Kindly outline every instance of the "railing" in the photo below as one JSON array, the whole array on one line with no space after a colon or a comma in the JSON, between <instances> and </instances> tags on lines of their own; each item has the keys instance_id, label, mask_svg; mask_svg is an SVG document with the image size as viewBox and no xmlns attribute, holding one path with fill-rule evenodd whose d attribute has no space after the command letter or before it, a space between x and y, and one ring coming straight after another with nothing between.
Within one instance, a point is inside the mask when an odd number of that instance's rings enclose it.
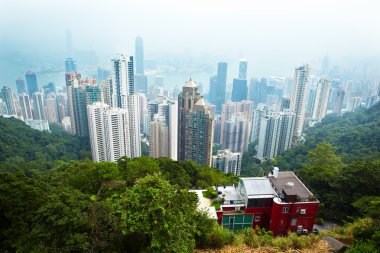
<instances>
[{"instance_id":1,"label":"railing","mask_svg":"<svg viewBox=\"0 0 380 253\"><path fill-rule=\"evenodd\" d=\"M236 205L245 204L244 200L226 200L221 204L225 206L230 205Z\"/></svg>"}]
</instances>

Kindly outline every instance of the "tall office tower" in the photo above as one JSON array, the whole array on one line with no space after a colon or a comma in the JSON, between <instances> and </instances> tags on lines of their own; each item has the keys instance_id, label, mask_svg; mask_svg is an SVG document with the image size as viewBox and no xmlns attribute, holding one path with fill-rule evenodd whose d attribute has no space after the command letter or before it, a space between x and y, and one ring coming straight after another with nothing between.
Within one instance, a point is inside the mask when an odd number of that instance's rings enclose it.
<instances>
[{"instance_id":1,"label":"tall office tower","mask_svg":"<svg viewBox=\"0 0 380 253\"><path fill-rule=\"evenodd\" d=\"M80 73L72 72L65 74L66 85L67 95L67 101L68 115L70 118L71 133L75 135L77 133L74 120L74 116L73 97L73 88L78 86L81 77Z\"/></svg>"},{"instance_id":2,"label":"tall office tower","mask_svg":"<svg viewBox=\"0 0 380 253\"><path fill-rule=\"evenodd\" d=\"M73 53L72 39L72 35L70 30L66 30L65 36L66 42L66 51L67 55L72 55Z\"/></svg>"},{"instance_id":3,"label":"tall office tower","mask_svg":"<svg viewBox=\"0 0 380 253\"><path fill-rule=\"evenodd\" d=\"M318 82L317 87L315 99L315 102L313 110L312 115L313 120L320 121L324 118L327 112L327 108L331 89L331 81L326 77L324 77Z\"/></svg>"},{"instance_id":4,"label":"tall office tower","mask_svg":"<svg viewBox=\"0 0 380 253\"><path fill-rule=\"evenodd\" d=\"M55 93L50 93L46 96L45 101L45 105L46 117L49 123L58 123L58 110L57 101Z\"/></svg>"},{"instance_id":5,"label":"tall office tower","mask_svg":"<svg viewBox=\"0 0 380 253\"><path fill-rule=\"evenodd\" d=\"M343 88L339 88L337 92L335 102L333 108L333 112L339 114L337 115L341 115L343 108L345 96L345 90Z\"/></svg>"},{"instance_id":6,"label":"tall office tower","mask_svg":"<svg viewBox=\"0 0 380 253\"><path fill-rule=\"evenodd\" d=\"M127 110L119 108L111 108L106 104L99 102L87 106L87 111L89 127L89 136L91 147L92 159L97 162L102 161L115 161L124 156L131 157L131 149L130 147L128 121L129 119Z\"/></svg>"},{"instance_id":7,"label":"tall office tower","mask_svg":"<svg viewBox=\"0 0 380 253\"><path fill-rule=\"evenodd\" d=\"M7 115L17 115L16 106L14 99L13 93L12 89L6 86L3 86L1 90L0 97L6 105L7 107Z\"/></svg>"},{"instance_id":8,"label":"tall office tower","mask_svg":"<svg viewBox=\"0 0 380 253\"><path fill-rule=\"evenodd\" d=\"M250 96L251 96L250 100L254 101L257 104L262 103L266 103L267 91L267 80L264 78L263 78L259 81L256 79L252 79L251 82L251 87Z\"/></svg>"},{"instance_id":9,"label":"tall office tower","mask_svg":"<svg viewBox=\"0 0 380 253\"><path fill-rule=\"evenodd\" d=\"M38 91L38 87L37 78L35 73L31 71L27 71L29 72L26 72L25 77L27 85L28 96L29 94L30 98L33 94L33 93Z\"/></svg>"},{"instance_id":10,"label":"tall office tower","mask_svg":"<svg viewBox=\"0 0 380 253\"><path fill-rule=\"evenodd\" d=\"M310 71L310 65L306 64L295 69L294 79L293 94L291 99L290 110L296 113L296 120L294 130L294 137L300 137L302 133L304 121L304 117L306 106L306 91L308 86Z\"/></svg>"},{"instance_id":11,"label":"tall office tower","mask_svg":"<svg viewBox=\"0 0 380 253\"><path fill-rule=\"evenodd\" d=\"M199 165L211 166L212 159L213 135L214 125L214 121L210 111L210 108L206 105L205 100L201 96L186 115L187 119L187 123L185 126L184 160L191 160L195 162ZM188 101L190 103L192 102Z\"/></svg>"},{"instance_id":12,"label":"tall office tower","mask_svg":"<svg viewBox=\"0 0 380 253\"><path fill-rule=\"evenodd\" d=\"M223 140L221 144L225 149L229 149L233 152L238 152L243 153L248 151L248 147L249 135L250 125L248 120L245 115L241 113L233 114L231 118L224 123L223 132Z\"/></svg>"},{"instance_id":13,"label":"tall office tower","mask_svg":"<svg viewBox=\"0 0 380 253\"><path fill-rule=\"evenodd\" d=\"M105 80L103 80L101 84L102 96L103 100L102 102L110 106L114 105L113 104L113 90L112 81L112 77L110 77Z\"/></svg>"},{"instance_id":14,"label":"tall office tower","mask_svg":"<svg viewBox=\"0 0 380 253\"><path fill-rule=\"evenodd\" d=\"M256 103L257 103L257 100L258 92L255 90L259 88L260 82L258 79L251 79L249 84L248 95L248 100L250 100Z\"/></svg>"},{"instance_id":15,"label":"tall office tower","mask_svg":"<svg viewBox=\"0 0 380 253\"><path fill-rule=\"evenodd\" d=\"M169 137L169 130L167 126L166 125L165 117L158 115L160 114L155 114L153 119L154 120L149 123L150 132L149 139L149 156L154 158L163 157L169 157L169 145L168 141Z\"/></svg>"},{"instance_id":16,"label":"tall office tower","mask_svg":"<svg viewBox=\"0 0 380 253\"><path fill-rule=\"evenodd\" d=\"M210 108L206 105L204 100L198 92L197 85L191 79L185 83L181 92L178 97L178 160L192 160L199 164L203 164L211 167L211 158L213 142L213 118L211 114Z\"/></svg>"},{"instance_id":17,"label":"tall office tower","mask_svg":"<svg viewBox=\"0 0 380 253\"><path fill-rule=\"evenodd\" d=\"M295 127L296 117L295 113L288 111L277 113L273 112L266 116L261 119L261 123L259 136L257 157L261 160L271 159L280 154L284 152L290 148Z\"/></svg>"},{"instance_id":18,"label":"tall office tower","mask_svg":"<svg viewBox=\"0 0 380 253\"><path fill-rule=\"evenodd\" d=\"M244 116L247 120L248 127L251 128L250 125L252 121L253 117L253 101L243 100L245 101L235 102L228 102L222 105L221 119L220 138L220 143L224 142L225 131L224 130L226 121L231 120L232 116L238 114L236 113L240 113L244 115ZM249 131L250 133L250 128Z\"/></svg>"},{"instance_id":19,"label":"tall office tower","mask_svg":"<svg viewBox=\"0 0 380 253\"><path fill-rule=\"evenodd\" d=\"M28 93L26 85L24 79L20 78L19 77L16 81L16 85L17 91L18 94L27 93Z\"/></svg>"},{"instance_id":20,"label":"tall office tower","mask_svg":"<svg viewBox=\"0 0 380 253\"><path fill-rule=\"evenodd\" d=\"M212 167L218 169L226 174L230 173L234 175L239 176L240 174L242 158L242 154L237 152L238 153L234 153L227 149L225 150L219 150L217 154L217 155L212 156Z\"/></svg>"},{"instance_id":21,"label":"tall office tower","mask_svg":"<svg viewBox=\"0 0 380 253\"><path fill-rule=\"evenodd\" d=\"M139 36L137 36L135 42L135 49L136 67L136 71L135 80L136 84L135 91L140 92L144 92L145 94L148 90L148 82L147 77L144 72L144 55L143 42L143 38Z\"/></svg>"},{"instance_id":22,"label":"tall office tower","mask_svg":"<svg viewBox=\"0 0 380 253\"><path fill-rule=\"evenodd\" d=\"M352 97L349 101L347 108L348 111L352 112L356 110L358 108L360 108L361 104L361 97Z\"/></svg>"},{"instance_id":23,"label":"tall office tower","mask_svg":"<svg viewBox=\"0 0 380 253\"><path fill-rule=\"evenodd\" d=\"M44 103L44 96L42 92L35 92L32 97L33 103L33 119L38 120L46 120L46 117Z\"/></svg>"},{"instance_id":24,"label":"tall office tower","mask_svg":"<svg viewBox=\"0 0 380 253\"><path fill-rule=\"evenodd\" d=\"M78 72L77 70L77 66L76 61L72 58L67 58L65 61L65 67L66 73L77 72Z\"/></svg>"},{"instance_id":25,"label":"tall office tower","mask_svg":"<svg viewBox=\"0 0 380 253\"><path fill-rule=\"evenodd\" d=\"M283 97L281 102L281 106L280 110L283 111L285 109L290 109L290 98L288 97Z\"/></svg>"},{"instance_id":26,"label":"tall office tower","mask_svg":"<svg viewBox=\"0 0 380 253\"><path fill-rule=\"evenodd\" d=\"M266 116L267 115L269 111L266 105L264 104L258 104L257 108L254 111L253 116L251 133L250 140L251 143L255 142L259 140L260 129L261 123L262 118Z\"/></svg>"},{"instance_id":27,"label":"tall office tower","mask_svg":"<svg viewBox=\"0 0 380 253\"><path fill-rule=\"evenodd\" d=\"M178 104L174 101L170 100L165 97L159 97L154 101L149 102L148 107L148 113L147 115L148 127L154 119L155 115L164 118L165 125L168 129L168 138L166 141L169 146L169 157L174 160L177 160L177 145L178 145L177 141L178 127L177 128L178 120ZM150 128L146 135L151 136Z\"/></svg>"},{"instance_id":28,"label":"tall office tower","mask_svg":"<svg viewBox=\"0 0 380 253\"><path fill-rule=\"evenodd\" d=\"M247 80L247 60L245 59L240 59L239 68L239 79L243 80Z\"/></svg>"},{"instance_id":29,"label":"tall office tower","mask_svg":"<svg viewBox=\"0 0 380 253\"><path fill-rule=\"evenodd\" d=\"M32 112L31 102L29 96L25 93L21 93L23 94L19 94L19 104L21 108L21 112L24 121L26 120L33 119Z\"/></svg>"},{"instance_id":30,"label":"tall office tower","mask_svg":"<svg viewBox=\"0 0 380 253\"><path fill-rule=\"evenodd\" d=\"M220 114L222 108L222 104L224 104L226 100L226 90L227 70L227 63L222 62L218 63L217 80L215 87L215 89L211 90L210 89L210 93L215 93L216 97L214 103L212 103L216 105L216 114Z\"/></svg>"},{"instance_id":31,"label":"tall office tower","mask_svg":"<svg viewBox=\"0 0 380 253\"><path fill-rule=\"evenodd\" d=\"M1 97L0 100L0 115L8 115L7 105L6 104L2 99Z\"/></svg>"},{"instance_id":32,"label":"tall office tower","mask_svg":"<svg viewBox=\"0 0 380 253\"><path fill-rule=\"evenodd\" d=\"M231 101L234 102L238 102L244 100L248 99L247 98L248 93L247 80L239 79L233 79L233 87L231 97Z\"/></svg>"},{"instance_id":33,"label":"tall office tower","mask_svg":"<svg viewBox=\"0 0 380 253\"><path fill-rule=\"evenodd\" d=\"M132 158L137 157L141 155L141 147L139 113L138 97L135 93L134 82L134 68L133 57L127 57L121 54L119 57L112 60L113 64L113 77L112 81L113 91L113 106L127 110L129 119L127 127L129 128L129 143L131 153L130 154Z\"/></svg>"},{"instance_id":34,"label":"tall office tower","mask_svg":"<svg viewBox=\"0 0 380 253\"><path fill-rule=\"evenodd\" d=\"M139 36L137 36L135 42L135 48L136 66L136 74L140 74L144 75L144 55L143 42L143 38Z\"/></svg>"}]
</instances>

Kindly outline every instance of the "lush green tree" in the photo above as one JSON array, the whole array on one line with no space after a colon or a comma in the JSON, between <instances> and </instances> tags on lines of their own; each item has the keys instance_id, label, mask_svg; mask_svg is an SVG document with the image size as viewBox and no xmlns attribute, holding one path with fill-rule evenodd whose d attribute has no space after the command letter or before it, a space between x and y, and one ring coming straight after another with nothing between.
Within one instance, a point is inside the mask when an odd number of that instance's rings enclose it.
<instances>
[{"instance_id":1,"label":"lush green tree","mask_svg":"<svg viewBox=\"0 0 380 253\"><path fill-rule=\"evenodd\" d=\"M379 219L380 217L380 196L366 196L356 200L353 204L353 206L359 210L363 215L366 215L373 218Z\"/></svg>"},{"instance_id":2,"label":"lush green tree","mask_svg":"<svg viewBox=\"0 0 380 253\"><path fill-rule=\"evenodd\" d=\"M134 186L119 196L115 196L110 200L116 212L121 218L121 228L124 234L129 235L137 234L146 239L149 250L156 252L191 252L195 246L194 237L195 230L194 222L192 218L196 209L197 199L196 195L185 190L180 190L170 184L158 174L154 174L138 180Z\"/></svg>"},{"instance_id":3,"label":"lush green tree","mask_svg":"<svg viewBox=\"0 0 380 253\"><path fill-rule=\"evenodd\" d=\"M146 176L147 175L151 175L159 172L159 168L158 163L151 158L143 156L138 158L130 159L126 157L123 157L118 160L119 170L121 177L125 180L126 180L127 185L131 186L134 185L137 180Z\"/></svg>"}]
</instances>

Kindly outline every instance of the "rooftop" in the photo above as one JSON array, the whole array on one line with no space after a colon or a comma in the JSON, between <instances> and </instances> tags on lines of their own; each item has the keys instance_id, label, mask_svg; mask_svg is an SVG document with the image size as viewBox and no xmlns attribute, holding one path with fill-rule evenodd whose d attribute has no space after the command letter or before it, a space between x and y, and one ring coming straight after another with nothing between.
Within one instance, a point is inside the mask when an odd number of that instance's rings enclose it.
<instances>
[{"instance_id":1,"label":"rooftop","mask_svg":"<svg viewBox=\"0 0 380 253\"><path fill-rule=\"evenodd\" d=\"M282 172L278 172L278 177L276 178L272 175L268 176L270 181L280 195L283 191L286 195L291 196L296 196L300 198L301 199L307 199L311 196L313 195L306 187L298 178L293 172L289 171L286 171Z\"/></svg>"},{"instance_id":2,"label":"rooftop","mask_svg":"<svg viewBox=\"0 0 380 253\"><path fill-rule=\"evenodd\" d=\"M248 198L264 198L269 197L267 198L273 197L277 194L276 193L272 187L272 186L268 178L260 177L251 177L247 178L240 178L241 181L244 185L246 192Z\"/></svg>"}]
</instances>

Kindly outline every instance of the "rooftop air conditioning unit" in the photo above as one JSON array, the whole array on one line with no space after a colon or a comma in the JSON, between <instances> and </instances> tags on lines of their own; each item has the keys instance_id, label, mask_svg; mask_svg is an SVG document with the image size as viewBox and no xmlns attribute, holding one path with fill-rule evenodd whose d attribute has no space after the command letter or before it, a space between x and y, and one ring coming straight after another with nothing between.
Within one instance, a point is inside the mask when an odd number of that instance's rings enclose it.
<instances>
[{"instance_id":1,"label":"rooftop air conditioning unit","mask_svg":"<svg viewBox=\"0 0 380 253\"><path fill-rule=\"evenodd\" d=\"M306 209L301 209L300 212L300 214L306 214Z\"/></svg>"},{"instance_id":2,"label":"rooftop air conditioning unit","mask_svg":"<svg viewBox=\"0 0 380 253\"><path fill-rule=\"evenodd\" d=\"M236 206L235 209L235 211L240 211L240 206Z\"/></svg>"}]
</instances>

